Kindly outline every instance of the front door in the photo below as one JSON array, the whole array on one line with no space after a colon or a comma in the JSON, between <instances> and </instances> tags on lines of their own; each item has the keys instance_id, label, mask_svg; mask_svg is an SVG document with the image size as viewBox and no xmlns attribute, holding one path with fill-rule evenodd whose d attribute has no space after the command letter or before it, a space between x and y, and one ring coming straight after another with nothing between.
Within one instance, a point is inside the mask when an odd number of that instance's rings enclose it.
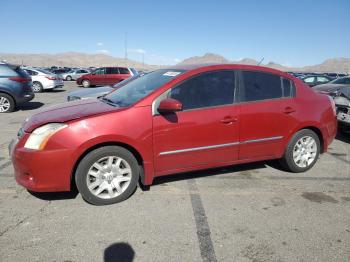
<instances>
[{"instance_id":1,"label":"front door","mask_svg":"<svg viewBox=\"0 0 350 262\"><path fill-rule=\"evenodd\" d=\"M226 163L231 163L238 159L239 137L239 105L235 104L236 79L234 71L225 70L203 73L186 80L170 90L163 96L179 100L183 105L183 110L179 112L167 114L160 114L156 112L153 118L153 125L154 157L156 174L159 175L188 170L195 167L205 167L219 165Z\"/></svg>"},{"instance_id":2,"label":"front door","mask_svg":"<svg viewBox=\"0 0 350 262\"><path fill-rule=\"evenodd\" d=\"M90 78L92 86L93 85L102 85L106 84L106 68L98 68L92 73Z\"/></svg>"}]
</instances>

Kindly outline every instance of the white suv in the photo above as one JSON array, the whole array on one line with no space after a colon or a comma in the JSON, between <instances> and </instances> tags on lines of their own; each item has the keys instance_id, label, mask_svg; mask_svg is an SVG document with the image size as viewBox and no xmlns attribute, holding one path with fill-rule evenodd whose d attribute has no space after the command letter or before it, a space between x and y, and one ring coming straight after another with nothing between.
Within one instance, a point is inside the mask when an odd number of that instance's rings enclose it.
<instances>
[{"instance_id":1,"label":"white suv","mask_svg":"<svg viewBox=\"0 0 350 262\"><path fill-rule=\"evenodd\" d=\"M58 76L42 69L32 68L22 68L31 76L32 80L32 85L33 91L37 93L49 89L62 88L64 85L63 80Z\"/></svg>"}]
</instances>

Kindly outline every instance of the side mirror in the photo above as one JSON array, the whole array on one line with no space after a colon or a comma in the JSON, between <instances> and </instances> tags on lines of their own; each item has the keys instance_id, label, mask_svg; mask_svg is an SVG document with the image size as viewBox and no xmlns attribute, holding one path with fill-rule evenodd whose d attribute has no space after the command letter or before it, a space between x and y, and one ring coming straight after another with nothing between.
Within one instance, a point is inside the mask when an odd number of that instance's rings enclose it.
<instances>
[{"instance_id":1,"label":"side mirror","mask_svg":"<svg viewBox=\"0 0 350 262\"><path fill-rule=\"evenodd\" d=\"M177 100L169 98L168 98L161 101L158 107L158 111L161 113L168 113L180 111L182 110L182 103Z\"/></svg>"}]
</instances>

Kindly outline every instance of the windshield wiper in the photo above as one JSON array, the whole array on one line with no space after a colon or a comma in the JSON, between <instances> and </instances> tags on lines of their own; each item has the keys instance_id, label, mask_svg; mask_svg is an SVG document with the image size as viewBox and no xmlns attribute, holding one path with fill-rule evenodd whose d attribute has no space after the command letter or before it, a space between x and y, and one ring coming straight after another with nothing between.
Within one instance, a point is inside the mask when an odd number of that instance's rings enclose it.
<instances>
[{"instance_id":1,"label":"windshield wiper","mask_svg":"<svg viewBox=\"0 0 350 262\"><path fill-rule=\"evenodd\" d=\"M105 102L110 105L114 106L118 106L118 104L114 102L114 101L110 99L105 97L104 95L100 100Z\"/></svg>"}]
</instances>

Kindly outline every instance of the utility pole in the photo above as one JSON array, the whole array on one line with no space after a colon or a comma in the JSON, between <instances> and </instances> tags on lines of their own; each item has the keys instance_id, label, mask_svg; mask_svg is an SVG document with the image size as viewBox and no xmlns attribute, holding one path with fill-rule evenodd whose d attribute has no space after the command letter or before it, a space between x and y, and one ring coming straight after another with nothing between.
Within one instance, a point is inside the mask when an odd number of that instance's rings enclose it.
<instances>
[{"instance_id":1,"label":"utility pole","mask_svg":"<svg viewBox=\"0 0 350 262\"><path fill-rule=\"evenodd\" d=\"M125 32L125 64L127 65L128 56L127 41L127 32Z\"/></svg>"}]
</instances>

